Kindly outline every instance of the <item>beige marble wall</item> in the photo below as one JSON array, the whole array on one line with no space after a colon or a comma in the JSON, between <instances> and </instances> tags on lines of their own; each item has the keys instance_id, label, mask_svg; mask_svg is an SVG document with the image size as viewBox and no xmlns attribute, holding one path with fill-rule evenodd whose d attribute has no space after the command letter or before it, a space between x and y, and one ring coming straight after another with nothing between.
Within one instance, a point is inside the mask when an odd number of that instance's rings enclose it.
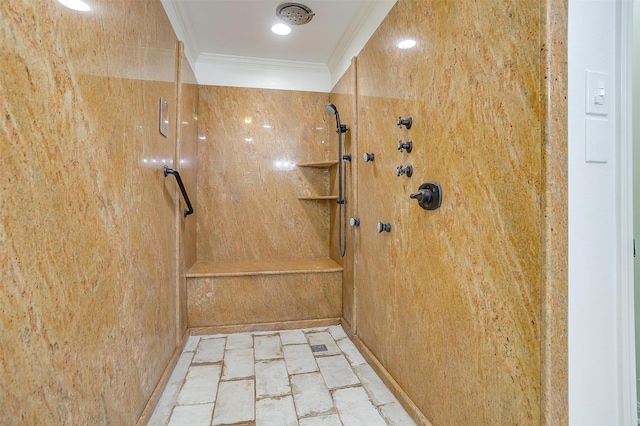
<instances>
[{"instance_id":1,"label":"beige marble wall","mask_svg":"<svg viewBox=\"0 0 640 426\"><path fill-rule=\"evenodd\" d=\"M194 74L187 60L182 43L180 43L178 87L179 116L177 120L177 131L178 137L177 150L178 166L182 180L195 212L185 218L183 214L186 205L183 200L177 206L177 214L178 232L177 241L178 261L176 314L177 320L177 339L181 338L187 327L187 287L186 272L196 263L196 255L198 204L197 194L198 114L198 98L199 88Z\"/></svg>"},{"instance_id":2,"label":"beige marble wall","mask_svg":"<svg viewBox=\"0 0 640 426\"><path fill-rule=\"evenodd\" d=\"M340 290L342 271L321 273L279 274L240 276L226 276L189 278L188 318L190 327L214 327L218 326L259 324L334 318L340 318L342 303Z\"/></svg>"},{"instance_id":3,"label":"beige marble wall","mask_svg":"<svg viewBox=\"0 0 640 426\"><path fill-rule=\"evenodd\" d=\"M324 110L329 98L328 94L292 91L209 86L201 86L199 96L199 134L206 139L200 142L198 150L198 205L197 257L199 261L243 261L327 257L329 252L329 208L334 201L299 201L298 196L330 195L328 168L297 168L300 163L321 161L335 158L336 142L330 139L330 129L335 128L335 119Z\"/></svg>"},{"instance_id":4,"label":"beige marble wall","mask_svg":"<svg viewBox=\"0 0 640 426\"><path fill-rule=\"evenodd\" d=\"M543 43L541 51L541 87L544 94L549 94L541 105L541 122L545 125L541 128L543 173L542 178L542 240L541 296L542 300L540 326L541 330L541 423L545 425L564 425L568 424L568 259L568 189L567 68L567 37L568 9L567 0L546 0L541 2L541 39Z\"/></svg>"},{"instance_id":5,"label":"beige marble wall","mask_svg":"<svg viewBox=\"0 0 640 426\"><path fill-rule=\"evenodd\" d=\"M543 134L541 120L541 3L533 0L454 2L415 0L399 0L357 58L358 162L363 152L374 152L375 162L358 165L358 210L362 224L357 234L357 334L433 424L539 424L541 420L541 360L540 329L543 212L541 206ZM427 180L441 183L444 193L442 208L435 211L423 210L408 196ZM397 50L396 42L409 35L419 42L413 50ZM398 116L413 116L414 126L409 130L396 127ZM396 176L397 165L413 164L414 177ZM414 141L413 153L397 151L399 139ZM376 222L390 222L391 233L376 233Z\"/></svg>"},{"instance_id":6,"label":"beige marble wall","mask_svg":"<svg viewBox=\"0 0 640 426\"><path fill-rule=\"evenodd\" d=\"M356 321L355 264L358 250L357 241L353 236L358 232L358 228L353 228L348 224L351 217L357 218L357 172L360 162L357 153L357 139L356 78L356 58L353 58L351 65L332 90L330 100L338 109L341 121L348 126L348 132L343 135L343 153L352 155L352 161L345 163L346 178L345 197L346 201L344 214L347 225L345 235L347 248L344 257L340 257L339 244L339 229L341 225L337 203L331 203L331 226L330 257L343 267L343 275L342 298L343 302L342 316L354 330ZM331 169L331 183L333 193L338 193L338 170L336 166ZM339 137L333 131L330 137L332 144L337 145Z\"/></svg>"},{"instance_id":7,"label":"beige marble wall","mask_svg":"<svg viewBox=\"0 0 640 426\"><path fill-rule=\"evenodd\" d=\"M175 62L177 41L159 1L89 1L93 9L87 13L73 12L54 1L36 0L0 1L0 171L0 301L0 424L135 424L175 348L175 183L162 176L161 164L174 165L176 125L170 127L168 140L158 133L158 103L161 95L169 101L169 115L174 121L176 110Z\"/></svg>"}]
</instances>

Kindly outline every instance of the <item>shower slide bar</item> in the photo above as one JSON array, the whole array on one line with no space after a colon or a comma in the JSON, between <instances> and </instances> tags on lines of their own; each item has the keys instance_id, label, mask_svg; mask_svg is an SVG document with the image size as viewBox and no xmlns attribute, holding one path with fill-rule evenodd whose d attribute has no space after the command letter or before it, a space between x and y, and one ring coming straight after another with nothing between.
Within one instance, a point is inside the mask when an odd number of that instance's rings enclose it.
<instances>
[{"instance_id":1,"label":"shower slide bar","mask_svg":"<svg viewBox=\"0 0 640 426\"><path fill-rule=\"evenodd\" d=\"M164 165L164 178L169 174L171 174L175 177L188 208L183 211L184 218L186 217L194 212L194 211L181 178L178 171L170 168L166 165Z\"/></svg>"}]
</instances>

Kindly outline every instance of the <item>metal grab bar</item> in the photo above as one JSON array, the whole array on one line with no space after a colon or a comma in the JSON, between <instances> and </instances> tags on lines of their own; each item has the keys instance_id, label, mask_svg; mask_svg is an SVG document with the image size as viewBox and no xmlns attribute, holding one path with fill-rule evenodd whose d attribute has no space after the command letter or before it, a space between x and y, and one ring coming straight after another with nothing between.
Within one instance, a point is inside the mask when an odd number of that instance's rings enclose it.
<instances>
[{"instance_id":1,"label":"metal grab bar","mask_svg":"<svg viewBox=\"0 0 640 426\"><path fill-rule=\"evenodd\" d=\"M169 174L171 174L175 177L188 208L183 211L184 218L186 217L194 212L194 211L181 178L178 171L170 168L166 165L164 165L164 178Z\"/></svg>"}]
</instances>

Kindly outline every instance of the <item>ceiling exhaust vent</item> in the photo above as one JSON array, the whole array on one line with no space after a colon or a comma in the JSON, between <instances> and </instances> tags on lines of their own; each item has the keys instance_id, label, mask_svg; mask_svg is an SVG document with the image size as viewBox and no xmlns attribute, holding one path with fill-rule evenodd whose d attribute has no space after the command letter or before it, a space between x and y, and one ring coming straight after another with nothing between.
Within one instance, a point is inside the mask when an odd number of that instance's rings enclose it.
<instances>
[{"instance_id":1,"label":"ceiling exhaust vent","mask_svg":"<svg viewBox=\"0 0 640 426\"><path fill-rule=\"evenodd\" d=\"M303 4L295 2L283 2L278 5L276 9L276 15L283 23L291 25L302 25L310 22L315 14L314 13L311 8Z\"/></svg>"}]
</instances>

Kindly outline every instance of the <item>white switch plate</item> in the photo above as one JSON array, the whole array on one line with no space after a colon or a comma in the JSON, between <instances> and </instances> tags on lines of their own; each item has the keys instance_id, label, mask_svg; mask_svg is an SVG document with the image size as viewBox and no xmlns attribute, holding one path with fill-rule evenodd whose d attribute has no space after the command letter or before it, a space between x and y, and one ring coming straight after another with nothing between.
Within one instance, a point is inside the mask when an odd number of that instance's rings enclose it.
<instances>
[{"instance_id":1,"label":"white switch plate","mask_svg":"<svg viewBox=\"0 0 640 426\"><path fill-rule=\"evenodd\" d=\"M585 120L585 161L589 163L607 163L609 159L609 120L601 118L591 118L587 117Z\"/></svg>"},{"instance_id":2,"label":"white switch plate","mask_svg":"<svg viewBox=\"0 0 640 426\"><path fill-rule=\"evenodd\" d=\"M586 70L586 114L590 115L605 116L609 114L609 106L611 103L611 98L613 93L613 89L610 84L608 74L600 72Z\"/></svg>"}]
</instances>

